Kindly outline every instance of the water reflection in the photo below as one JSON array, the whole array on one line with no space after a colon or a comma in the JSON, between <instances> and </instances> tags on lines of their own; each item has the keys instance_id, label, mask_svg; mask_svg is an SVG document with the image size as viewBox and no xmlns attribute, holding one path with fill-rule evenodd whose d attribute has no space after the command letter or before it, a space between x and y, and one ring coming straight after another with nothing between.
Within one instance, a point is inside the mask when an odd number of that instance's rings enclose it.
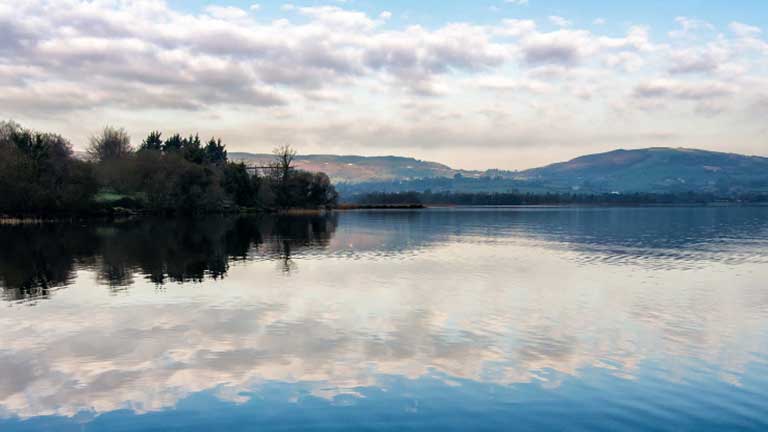
<instances>
[{"instance_id":1,"label":"water reflection","mask_svg":"<svg viewBox=\"0 0 768 432\"><path fill-rule=\"evenodd\" d=\"M6 301L47 298L52 290L70 284L77 269L87 269L96 272L98 282L114 290L132 285L137 274L159 285L169 282L202 282L205 278L218 279L226 276L230 263L255 257L279 260L286 271L290 270L291 254L303 249L327 246L337 224L337 215L323 216L267 217L212 217L197 219L137 219L106 223L55 223L0 225L0 237L4 246L0 251L0 281Z\"/></svg>"},{"instance_id":2,"label":"water reflection","mask_svg":"<svg viewBox=\"0 0 768 432\"><path fill-rule=\"evenodd\" d=\"M168 221L129 221L126 225L86 227L22 226L8 228L29 241L23 255L47 262L26 265L15 255L2 251L2 282L13 292L12 282L68 286L31 308L27 302L6 302L0 313L0 419L1 430L80 430L116 430L220 428L225 422L233 430L293 428L413 428L499 430L513 418L520 429L646 430L763 429L768 426L760 401L768 399L768 266L768 208L690 209L611 209L449 210L418 212L355 212L316 218L217 218L215 223L198 221L183 229ZM81 230L92 246L74 250L67 230ZM70 253L57 270L46 269L55 255L44 247L48 245ZM129 284L130 290L115 295L108 287Z\"/></svg>"},{"instance_id":3,"label":"water reflection","mask_svg":"<svg viewBox=\"0 0 768 432\"><path fill-rule=\"evenodd\" d=\"M0 238L5 246L0 249L0 282L6 300L46 298L51 290L70 284L75 270L84 268L96 271L100 283L113 289L130 286L138 275L160 285L169 282L200 282L207 278L217 279L225 276L232 262L254 259L276 260L281 271L288 272L297 268L292 255L318 254L350 256L373 255L381 257L412 254L458 238L465 242L509 242L538 241L537 246L571 249L581 252L578 260L652 266L702 266L714 261L736 264L747 262L768 263L768 208L753 207L721 208L682 207L678 208L595 208L461 209L424 211L360 212L314 216L211 217L193 220L143 219L101 224L50 223L42 224L0 225ZM340 217L344 229L336 233Z\"/></svg>"},{"instance_id":4,"label":"water reflection","mask_svg":"<svg viewBox=\"0 0 768 432\"><path fill-rule=\"evenodd\" d=\"M343 226L350 226L351 235L334 243L341 247L348 242L359 253L366 250L377 253L406 253L456 239L478 242L518 242L526 240L538 241L538 246L575 250L583 253L580 259L639 265L685 265L684 261L695 263L726 260L735 264L742 262L768 262L765 251L768 247L768 207L695 207L601 208L597 207L549 208L534 207L509 209L492 208L475 208L435 209L421 212L363 212L344 215ZM341 230L337 237L347 233Z\"/></svg>"}]
</instances>

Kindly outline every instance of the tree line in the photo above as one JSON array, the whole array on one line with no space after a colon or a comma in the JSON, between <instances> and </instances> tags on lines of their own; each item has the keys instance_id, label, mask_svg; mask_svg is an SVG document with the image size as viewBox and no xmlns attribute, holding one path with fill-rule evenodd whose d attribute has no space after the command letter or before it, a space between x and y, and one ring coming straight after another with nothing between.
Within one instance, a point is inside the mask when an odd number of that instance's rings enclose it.
<instances>
[{"instance_id":1,"label":"tree line","mask_svg":"<svg viewBox=\"0 0 768 432\"><path fill-rule=\"evenodd\" d=\"M467 177L457 174L453 177L437 177L406 179L356 183L340 183L336 185L340 194L349 200L371 193L383 192L394 193L417 192L422 193L457 192L475 194L479 197L495 193L511 193L530 192L537 195L558 194L562 196L593 196L597 197L624 190L623 195L634 192L626 192L630 182L625 186L594 183L587 180L562 178L552 180L538 179L521 180L513 178L504 177L503 173L497 176L487 175L480 177ZM712 177L705 186L703 180L692 184L684 183L660 184L652 189L644 189L656 195L681 196L692 190L705 196L710 194L718 199L738 200L742 197L765 195L768 190L768 176L757 176L752 172L741 176L733 175ZM488 170L485 174L495 174L495 170ZM571 189L578 185L578 190Z\"/></svg>"},{"instance_id":2,"label":"tree line","mask_svg":"<svg viewBox=\"0 0 768 432\"><path fill-rule=\"evenodd\" d=\"M231 211L247 208L257 210L333 207L339 196L325 173L311 173L294 168L295 152L289 145L274 150L275 160L267 166L252 170L242 163L230 161L221 139L213 138L204 143L198 135L183 136L177 133L164 138L161 132L153 131L135 149L125 129L106 127L99 133L91 137L86 158L77 158L68 140L59 135L27 129L12 121L0 122L0 214L7 215L113 211L117 209L157 213L201 213Z\"/></svg>"},{"instance_id":3,"label":"tree line","mask_svg":"<svg viewBox=\"0 0 768 432\"><path fill-rule=\"evenodd\" d=\"M432 192L379 192L363 194L356 197L355 203L363 205L400 205L411 204L434 205L484 205L532 205L609 204L621 205L640 204L707 204L720 202L739 203L768 203L768 193L745 193L737 195L722 196L712 193L685 192L677 193L628 193L624 194L610 193L595 194L575 193L530 193L516 192L494 193Z\"/></svg>"}]
</instances>

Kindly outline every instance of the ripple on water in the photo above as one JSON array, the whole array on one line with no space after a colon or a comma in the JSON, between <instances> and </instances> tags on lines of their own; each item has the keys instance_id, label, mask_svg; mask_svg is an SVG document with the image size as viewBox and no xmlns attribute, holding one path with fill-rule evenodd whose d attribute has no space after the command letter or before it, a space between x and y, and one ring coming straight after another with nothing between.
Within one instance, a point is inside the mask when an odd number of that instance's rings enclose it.
<instances>
[{"instance_id":1,"label":"ripple on water","mask_svg":"<svg viewBox=\"0 0 768 432\"><path fill-rule=\"evenodd\" d=\"M0 227L0 257L0 278L5 304L0 321L0 430L61 430L97 427L115 431L139 424L159 431L167 427L217 429L224 421L232 431L284 427L463 430L766 430L768 390L768 297L762 280L768 279L768 209L729 208L601 209L549 209L347 213L325 218L218 218L210 223L133 222L111 226Z\"/></svg>"}]
</instances>

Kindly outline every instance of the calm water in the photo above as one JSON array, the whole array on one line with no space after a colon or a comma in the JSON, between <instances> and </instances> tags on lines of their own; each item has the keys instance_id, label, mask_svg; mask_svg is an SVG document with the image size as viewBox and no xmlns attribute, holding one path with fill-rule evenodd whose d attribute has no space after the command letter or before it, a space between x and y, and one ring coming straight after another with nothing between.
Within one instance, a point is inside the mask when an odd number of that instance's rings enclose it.
<instances>
[{"instance_id":1,"label":"calm water","mask_svg":"<svg viewBox=\"0 0 768 432\"><path fill-rule=\"evenodd\" d=\"M0 427L1 431L290 430L768 430L768 207L740 208L631 208L463 209L404 212L348 212L325 217L208 218L196 221L148 220L101 224L0 225Z\"/></svg>"}]
</instances>

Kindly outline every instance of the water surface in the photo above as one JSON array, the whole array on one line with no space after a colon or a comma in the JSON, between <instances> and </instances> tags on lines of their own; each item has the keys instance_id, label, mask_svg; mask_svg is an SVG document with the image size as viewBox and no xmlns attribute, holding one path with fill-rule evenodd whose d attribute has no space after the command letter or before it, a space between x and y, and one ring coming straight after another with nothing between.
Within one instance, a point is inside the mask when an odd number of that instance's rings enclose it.
<instances>
[{"instance_id":1,"label":"water surface","mask_svg":"<svg viewBox=\"0 0 768 432\"><path fill-rule=\"evenodd\" d=\"M0 226L0 431L290 430L767 430L768 426L768 207L679 208L492 208L351 212L320 216L132 220L109 223L61 223Z\"/></svg>"}]
</instances>

